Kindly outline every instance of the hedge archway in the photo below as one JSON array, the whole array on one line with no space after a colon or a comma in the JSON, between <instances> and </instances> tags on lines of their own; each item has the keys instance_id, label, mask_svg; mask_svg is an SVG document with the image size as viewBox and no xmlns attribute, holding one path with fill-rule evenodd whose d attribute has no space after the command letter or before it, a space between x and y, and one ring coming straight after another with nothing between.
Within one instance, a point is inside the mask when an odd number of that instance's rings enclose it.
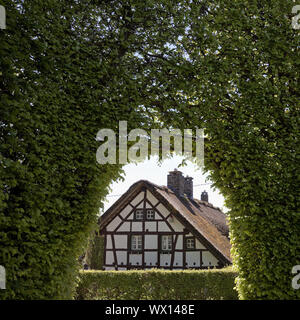
<instances>
[{"instance_id":1,"label":"hedge archway","mask_svg":"<svg viewBox=\"0 0 300 320\"><path fill-rule=\"evenodd\" d=\"M78 266L76 260L82 249L110 182L121 177L122 165L97 165L95 155L98 144L95 140L96 132L102 128L118 129L118 120L127 120L129 127L147 129L162 126L181 128L205 127L207 135L205 164L217 186L224 195L231 210L229 214L234 261L239 271L238 291L241 298L282 299L299 297L299 292L291 287L291 268L299 262L299 222L297 185L299 181L295 173L297 169L299 114L299 94L297 88L299 64L299 32L291 28L292 6L283 1L178 1L119 1L94 3L94 1L2 1L7 13L7 29L0 31L0 152L0 247L0 263L6 267L8 289L0 293L6 299L64 299L72 297Z\"/></svg>"}]
</instances>

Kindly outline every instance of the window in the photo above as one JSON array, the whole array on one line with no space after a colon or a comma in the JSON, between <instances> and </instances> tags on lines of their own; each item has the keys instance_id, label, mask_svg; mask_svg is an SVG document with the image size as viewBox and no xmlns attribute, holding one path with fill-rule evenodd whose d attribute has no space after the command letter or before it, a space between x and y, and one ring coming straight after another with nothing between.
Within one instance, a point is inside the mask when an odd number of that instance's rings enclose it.
<instances>
[{"instance_id":1,"label":"window","mask_svg":"<svg viewBox=\"0 0 300 320\"><path fill-rule=\"evenodd\" d=\"M131 238L131 250L138 251L138 250L142 250L142 235L132 235Z\"/></svg>"},{"instance_id":2,"label":"window","mask_svg":"<svg viewBox=\"0 0 300 320\"><path fill-rule=\"evenodd\" d=\"M172 235L163 235L161 238L161 249L164 251L168 251L172 250Z\"/></svg>"},{"instance_id":3,"label":"window","mask_svg":"<svg viewBox=\"0 0 300 320\"><path fill-rule=\"evenodd\" d=\"M142 209L139 209L135 211L135 219L138 220L143 220L144 214Z\"/></svg>"},{"instance_id":4,"label":"window","mask_svg":"<svg viewBox=\"0 0 300 320\"><path fill-rule=\"evenodd\" d=\"M147 220L154 220L155 214L154 210L152 209L147 209Z\"/></svg>"},{"instance_id":5,"label":"window","mask_svg":"<svg viewBox=\"0 0 300 320\"><path fill-rule=\"evenodd\" d=\"M186 249L195 249L195 238L193 237L190 237L186 238Z\"/></svg>"}]
</instances>

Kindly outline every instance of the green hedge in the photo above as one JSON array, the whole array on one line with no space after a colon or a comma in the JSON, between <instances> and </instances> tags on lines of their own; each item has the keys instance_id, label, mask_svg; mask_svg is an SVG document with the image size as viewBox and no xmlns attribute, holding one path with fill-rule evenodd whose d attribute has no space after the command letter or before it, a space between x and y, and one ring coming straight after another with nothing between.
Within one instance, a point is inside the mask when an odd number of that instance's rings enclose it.
<instances>
[{"instance_id":1,"label":"green hedge","mask_svg":"<svg viewBox=\"0 0 300 320\"><path fill-rule=\"evenodd\" d=\"M225 269L199 270L185 270L175 271L155 269L147 270L115 271L94 271L96 270L81 271L75 298L77 300L212 300L232 300L237 299L237 293L234 288L234 280L237 275L230 267Z\"/></svg>"},{"instance_id":2,"label":"green hedge","mask_svg":"<svg viewBox=\"0 0 300 320\"><path fill-rule=\"evenodd\" d=\"M104 241L104 237L102 236L97 235L93 235L89 240L88 246L86 252L86 256L85 261L88 265L90 269L97 270L102 270L104 259L103 260Z\"/></svg>"},{"instance_id":3,"label":"green hedge","mask_svg":"<svg viewBox=\"0 0 300 320\"><path fill-rule=\"evenodd\" d=\"M171 1L155 4L151 1L116 1L34 0L30 1L0 0L6 11L6 30L0 30L0 264L6 268L6 290L0 290L0 299L69 299L73 297L75 284L79 269L78 258L86 247L88 237L112 182L122 177L121 165L113 164L100 165L96 161L96 152L101 142L95 140L97 132L104 127L118 131L119 120L128 121L128 132L136 127L148 130L156 126L141 106L150 106L152 97L169 106L179 85L174 84L162 87L156 73L166 82L169 71L169 61L151 61L136 54L142 48L164 48L166 43L175 44L181 31L175 25L181 25L182 4L174 5ZM177 53L169 53L177 60ZM156 91L153 95L149 93L151 89ZM167 91L170 98L166 98Z\"/></svg>"}]
</instances>

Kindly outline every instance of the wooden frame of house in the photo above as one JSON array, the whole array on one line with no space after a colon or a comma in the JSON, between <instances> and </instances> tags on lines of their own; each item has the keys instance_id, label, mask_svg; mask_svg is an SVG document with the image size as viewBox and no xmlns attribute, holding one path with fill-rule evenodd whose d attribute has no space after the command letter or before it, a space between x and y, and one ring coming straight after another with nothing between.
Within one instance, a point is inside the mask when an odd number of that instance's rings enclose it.
<instances>
[{"instance_id":1,"label":"wooden frame of house","mask_svg":"<svg viewBox=\"0 0 300 320\"><path fill-rule=\"evenodd\" d=\"M100 234L104 236L104 270L114 270L143 269L152 268L179 269L191 268L196 269L205 269L215 267L220 268L231 264L230 251L230 244L228 236L228 227L226 223L226 215L217 208L208 203L207 193L202 194L203 200L198 200L193 198L192 178L188 177L184 178L179 170L173 170L168 176L168 187L162 187L145 180L139 181L131 186L128 191L119 198L100 218Z\"/></svg>"}]
</instances>

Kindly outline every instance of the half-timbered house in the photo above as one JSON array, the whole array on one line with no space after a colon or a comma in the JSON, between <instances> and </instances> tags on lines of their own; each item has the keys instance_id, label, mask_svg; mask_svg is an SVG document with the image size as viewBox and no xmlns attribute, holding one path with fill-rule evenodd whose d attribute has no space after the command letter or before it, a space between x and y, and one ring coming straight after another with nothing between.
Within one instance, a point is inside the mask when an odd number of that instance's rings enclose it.
<instances>
[{"instance_id":1,"label":"half-timbered house","mask_svg":"<svg viewBox=\"0 0 300 320\"><path fill-rule=\"evenodd\" d=\"M143 269L152 268L179 269L193 268L198 269L204 269L214 267L220 268L231 264L230 246L226 216L221 210L208 202L208 193L202 192L200 201L193 197L193 178L183 176L181 172L175 169L168 174L167 187L157 185L145 180L141 180L132 185L100 218L100 234L104 236L104 270L113 270Z\"/></svg>"}]
</instances>

